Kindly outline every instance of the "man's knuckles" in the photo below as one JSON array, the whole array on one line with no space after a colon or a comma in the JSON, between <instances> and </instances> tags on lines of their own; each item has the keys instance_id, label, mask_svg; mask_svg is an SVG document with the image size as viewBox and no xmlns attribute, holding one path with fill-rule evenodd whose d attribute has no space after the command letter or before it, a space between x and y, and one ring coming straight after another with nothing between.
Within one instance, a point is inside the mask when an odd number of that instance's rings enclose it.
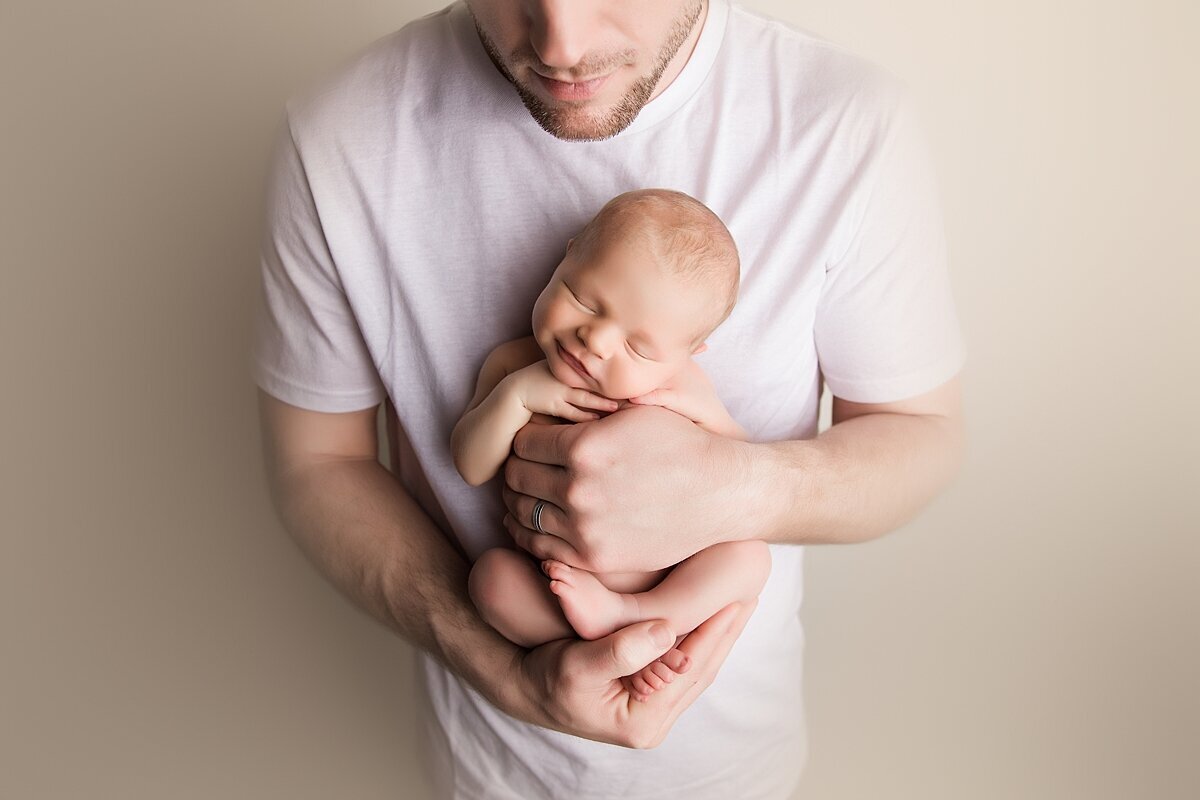
<instances>
[{"instance_id":1,"label":"man's knuckles","mask_svg":"<svg viewBox=\"0 0 1200 800\"><path fill-rule=\"evenodd\" d=\"M619 461L622 453L629 445L618 436L614 436L612 428L593 425L580 428L578 433L564 449L564 466L574 474L595 474L608 470ZM619 418L618 414L606 416L602 422ZM636 409L636 406L630 406L626 412Z\"/></svg>"},{"instance_id":2,"label":"man's knuckles","mask_svg":"<svg viewBox=\"0 0 1200 800\"><path fill-rule=\"evenodd\" d=\"M509 458L504 465L504 478L505 484L513 490L519 493L525 494L522 476L522 472L519 461Z\"/></svg>"},{"instance_id":3,"label":"man's knuckles","mask_svg":"<svg viewBox=\"0 0 1200 800\"><path fill-rule=\"evenodd\" d=\"M564 508L569 515L576 518L593 512L597 507L599 498L598 498L594 487L583 481L572 480L567 483L562 493Z\"/></svg>"},{"instance_id":4,"label":"man's knuckles","mask_svg":"<svg viewBox=\"0 0 1200 800\"><path fill-rule=\"evenodd\" d=\"M564 454L564 467L573 474L585 474L593 470L598 462L599 452L603 447L602 437L598 437L593 433L585 430L566 446Z\"/></svg>"}]
</instances>

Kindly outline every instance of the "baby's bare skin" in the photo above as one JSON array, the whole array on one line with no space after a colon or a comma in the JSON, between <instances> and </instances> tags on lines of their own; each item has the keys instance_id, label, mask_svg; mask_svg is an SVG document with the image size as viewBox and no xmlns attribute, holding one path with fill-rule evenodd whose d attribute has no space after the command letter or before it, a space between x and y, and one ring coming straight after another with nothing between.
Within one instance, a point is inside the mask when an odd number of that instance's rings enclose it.
<instances>
[{"instance_id":1,"label":"baby's bare skin","mask_svg":"<svg viewBox=\"0 0 1200 800\"><path fill-rule=\"evenodd\" d=\"M722 543L706 549L668 570L642 573L592 573L551 559L538 564L525 553L509 549L488 550L473 566L470 582L471 595L485 620L513 642L528 647L577 635L585 639L598 639L628 625L645 620L662 619L678 634L685 635L732 601L756 599L770 571L769 548L760 541ZM686 416L703 418L702 427L719 434L744 439L746 433L729 417L699 366L692 362L675 378L636 402L619 401L617 410L640 404L662 405ZM678 650L674 650L625 681L634 698L644 699L689 666ZM511 366L541 354L532 337L507 344L515 359ZM535 412L529 421L544 424L564 424L564 420Z\"/></svg>"},{"instance_id":2,"label":"baby's bare skin","mask_svg":"<svg viewBox=\"0 0 1200 800\"><path fill-rule=\"evenodd\" d=\"M745 440L748 434L726 411L707 376L691 357L707 349L702 336L718 322L699 329L717 304L733 301L717 272L708 280L680 276L670 247L647 247L638 215L622 227L593 236L585 249L568 250L534 307L532 336L499 345L488 357L481 370L474 397L453 432L451 444L458 472L474 486L493 478L507 457L517 431L528 423L586 423L633 405L658 405L675 411L715 435ZM677 635L686 635L730 603L757 599L771 568L768 548L762 541L738 541L710 546L671 568L650 573L597 574L553 559L539 564L522 551L501 548L487 551L472 566L469 592L484 619L513 642L530 648L558 638L598 639L628 625L647 620L664 620ZM675 649L625 681L633 697L644 699L689 666ZM721 238L720 231L707 230L715 252L733 243ZM553 523L543 519L543 530L553 536ZM550 520L561 519L561 511L551 506ZM690 222L704 229L705 221L692 216Z\"/></svg>"}]
</instances>

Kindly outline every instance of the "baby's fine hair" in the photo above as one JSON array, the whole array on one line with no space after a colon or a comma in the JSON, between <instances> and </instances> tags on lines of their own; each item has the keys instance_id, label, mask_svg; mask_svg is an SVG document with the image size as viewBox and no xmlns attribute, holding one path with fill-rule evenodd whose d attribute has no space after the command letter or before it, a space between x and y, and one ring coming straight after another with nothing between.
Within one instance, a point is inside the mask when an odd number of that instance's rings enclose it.
<instances>
[{"instance_id":1,"label":"baby's fine hair","mask_svg":"<svg viewBox=\"0 0 1200 800\"><path fill-rule=\"evenodd\" d=\"M665 189L643 189L623 193L610 200L575 238L574 245L583 254L591 253L597 242L604 236L637 237L674 276L711 288L715 301L714 313L696 341L701 341L728 317L737 301L740 276L740 262L733 238L720 218L703 203L682 192Z\"/></svg>"}]
</instances>

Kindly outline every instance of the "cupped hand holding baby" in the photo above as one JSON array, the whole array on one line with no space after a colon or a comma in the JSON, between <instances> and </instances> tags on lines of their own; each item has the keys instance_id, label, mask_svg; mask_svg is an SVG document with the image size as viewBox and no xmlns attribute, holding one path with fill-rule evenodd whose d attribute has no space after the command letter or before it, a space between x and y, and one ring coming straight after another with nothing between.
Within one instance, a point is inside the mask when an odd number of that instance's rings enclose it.
<instances>
[{"instance_id":1,"label":"cupped hand holding baby","mask_svg":"<svg viewBox=\"0 0 1200 800\"><path fill-rule=\"evenodd\" d=\"M512 715L565 733L627 747L650 748L661 744L677 718L712 682L753 611L757 601L731 604L690 633L680 646L695 666L644 700L636 701L622 678L667 653L676 639L669 633L656 640L653 630L662 623L649 621L634 624L595 641L560 639L523 652L508 683Z\"/></svg>"}]
</instances>

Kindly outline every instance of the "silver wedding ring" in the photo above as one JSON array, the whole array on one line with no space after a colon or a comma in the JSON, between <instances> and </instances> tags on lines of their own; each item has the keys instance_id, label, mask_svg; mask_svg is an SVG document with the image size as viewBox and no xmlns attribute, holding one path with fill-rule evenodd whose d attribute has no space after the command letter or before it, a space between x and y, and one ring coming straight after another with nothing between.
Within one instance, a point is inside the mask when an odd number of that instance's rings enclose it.
<instances>
[{"instance_id":1,"label":"silver wedding ring","mask_svg":"<svg viewBox=\"0 0 1200 800\"><path fill-rule=\"evenodd\" d=\"M546 501L539 499L535 504L532 514L532 527L540 534L545 534L546 532L541 526L541 517L544 506L546 505Z\"/></svg>"}]
</instances>

